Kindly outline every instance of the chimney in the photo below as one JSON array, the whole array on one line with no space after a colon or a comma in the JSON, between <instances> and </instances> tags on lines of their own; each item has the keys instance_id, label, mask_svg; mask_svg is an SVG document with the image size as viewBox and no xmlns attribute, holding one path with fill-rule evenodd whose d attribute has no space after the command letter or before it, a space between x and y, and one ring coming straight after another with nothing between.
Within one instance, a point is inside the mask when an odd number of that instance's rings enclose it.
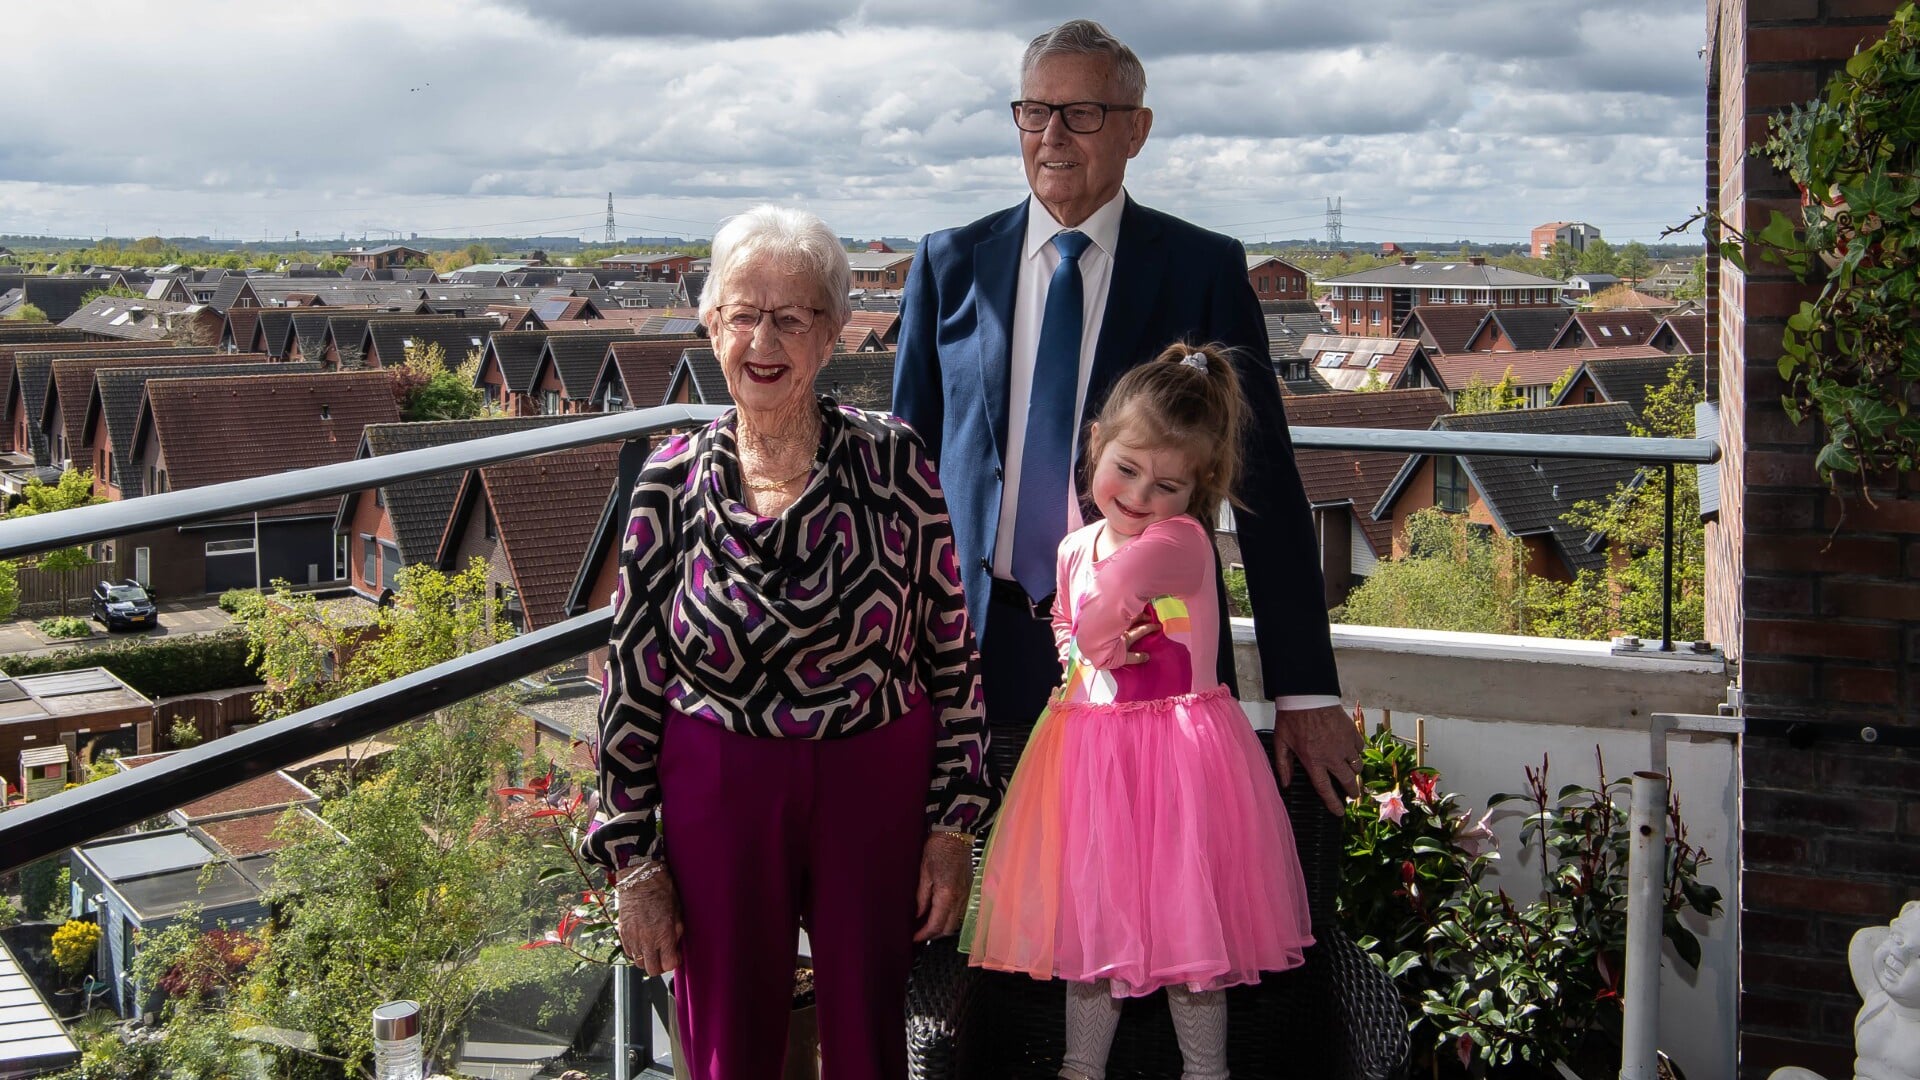
<instances>
[{"instance_id":1,"label":"chimney","mask_svg":"<svg viewBox=\"0 0 1920 1080\"><path fill-rule=\"evenodd\" d=\"M1401 265L1410 266L1416 265L1417 260L1417 255L1413 254L1404 254L1400 256Z\"/></svg>"},{"instance_id":2,"label":"chimney","mask_svg":"<svg viewBox=\"0 0 1920 1080\"><path fill-rule=\"evenodd\" d=\"M1468 260L1471 266L1482 266L1486 265L1486 260L1484 256L1478 255L1471 255Z\"/></svg>"}]
</instances>

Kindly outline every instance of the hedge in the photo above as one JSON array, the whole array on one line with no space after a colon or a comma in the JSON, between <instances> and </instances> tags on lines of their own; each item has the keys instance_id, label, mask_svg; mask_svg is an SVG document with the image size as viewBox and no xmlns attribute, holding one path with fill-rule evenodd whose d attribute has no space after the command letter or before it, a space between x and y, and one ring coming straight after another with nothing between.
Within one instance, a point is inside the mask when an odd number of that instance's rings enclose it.
<instances>
[{"instance_id":1,"label":"hedge","mask_svg":"<svg viewBox=\"0 0 1920 1080\"><path fill-rule=\"evenodd\" d=\"M98 666L107 669L143 695L152 698L198 693L257 684L262 680L247 662L248 644L242 631L233 628L212 634L152 640L138 640L95 648L71 648L34 656L0 657L0 669L10 676L24 676Z\"/></svg>"}]
</instances>

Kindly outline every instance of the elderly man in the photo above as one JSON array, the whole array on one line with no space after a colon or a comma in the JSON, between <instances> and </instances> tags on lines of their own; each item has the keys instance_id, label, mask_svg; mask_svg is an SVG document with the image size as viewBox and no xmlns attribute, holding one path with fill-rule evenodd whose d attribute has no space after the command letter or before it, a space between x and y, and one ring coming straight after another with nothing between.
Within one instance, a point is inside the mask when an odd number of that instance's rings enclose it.
<instances>
[{"instance_id":1,"label":"elderly man","mask_svg":"<svg viewBox=\"0 0 1920 1080\"><path fill-rule=\"evenodd\" d=\"M1336 784L1356 794L1361 740L1340 707L1316 539L1290 442L1259 305L1246 277L1243 247L1238 242L1136 204L1122 189L1127 161L1138 155L1152 127L1142 66L1132 50L1091 21L1074 19L1032 40L1023 60L1020 99L1011 105L1031 195L1018 206L926 238L912 267L903 304L893 409L920 433L936 459L948 499L971 620L979 641L987 718L996 725L1032 722L1059 676L1049 618L1056 546L1082 519L1073 473L1084 447L1084 427L1120 374L1178 340L1233 346L1251 418L1238 524L1266 691L1276 704L1276 764L1285 783L1292 780L1291 750L1331 813L1344 810ZM1221 650L1221 678L1233 686L1232 650Z\"/></svg>"}]
</instances>

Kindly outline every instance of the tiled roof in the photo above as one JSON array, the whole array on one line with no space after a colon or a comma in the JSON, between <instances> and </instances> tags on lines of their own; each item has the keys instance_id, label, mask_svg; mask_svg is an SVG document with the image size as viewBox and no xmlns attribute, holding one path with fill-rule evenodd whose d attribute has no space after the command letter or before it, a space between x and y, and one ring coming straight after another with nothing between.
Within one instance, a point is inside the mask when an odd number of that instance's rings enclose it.
<instances>
[{"instance_id":1,"label":"tiled roof","mask_svg":"<svg viewBox=\"0 0 1920 1080\"><path fill-rule=\"evenodd\" d=\"M350 460L357 451L365 425L399 421L390 374L380 371L149 380L136 434L136 454L143 439L156 436L166 457L171 488L179 490ZM330 497L272 509L274 517L333 512L338 500Z\"/></svg>"},{"instance_id":2,"label":"tiled roof","mask_svg":"<svg viewBox=\"0 0 1920 1080\"><path fill-rule=\"evenodd\" d=\"M1310 362L1332 387L1339 390L1356 390L1365 385L1376 371L1382 381L1392 384L1422 349L1421 342L1410 339L1309 334L1301 341L1299 358Z\"/></svg>"},{"instance_id":3,"label":"tiled roof","mask_svg":"<svg viewBox=\"0 0 1920 1080\"><path fill-rule=\"evenodd\" d=\"M584 329L567 328L532 331L496 331L488 337L486 365L497 363L502 371L508 391L517 394L527 394L531 392L547 339L554 336L590 335L599 341L602 351L607 341L631 335L631 331L624 328L612 329L589 323Z\"/></svg>"},{"instance_id":4,"label":"tiled roof","mask_svg":"<svg viewBox=\"0 0 1920 1080\"><path fill-rule=\"evenodd\" d=\"M14 353L13 377L20 391L21 406L29 420L30 448L15 447L17 452L31 452L37 463L49 464L49 446L40 422L51 386L52 362L56 359L94 355L117 356L166 357L215 354L217 350L211 347L177 347L157 346L141 342L111 342L77 346L52 345L34 349L17 349ZM10 413L4 419L10 425L18 418ZM10 382L7 400L12 400Z\"/></svg>"},{"instance_id":5,"label":"tiled roof","mask_svg":"<svg viewBox=\"0 0 1920 1080\"><path fill-rule=\"evenodd\" d=\"M16 279L26 302L31 303L43 311L49 322L62 323L80 309L86 294L104 287L102 282L90 276L26 276Z\"/></svg>"},{"instance_id":6,"label":"tiled roof","mask_svg":"<svg viewBox=\"0 0 1920 1080\"><path fill-rule=\"evenodd\" d=\"M1486 323L1498 328L1513 344L1514 351L1527 351L1549 348L1570 317L1571 309L1558 306L1531 306L1527 307L1494 307L1487 313Z\"/></svg>"},{"instance_id":7,"label":"tiled roof","mask_svg":"<svg viewBox=\"0 0 1920 1080\"><path fill-rule=\"evenodd\" d=\"M898 293L865 292L851 299L855 310L895 312L899 310L900 297Z\"/></svg>"},{"instance_id":8,"label":"tiled roof","mask_svg":"<svg viewBox=\"0 0 1920 1080\"><path fill-rule=\"evenodd\" d=\"M689 300L681 282L660 282L631 280L612 283L605 287L607 292L624 301L637 296L644 301L643 307L657 309L674 309L684 311L694 306Z\"/></svg>"},{"instance_id":9,"label":"tiled roof","mask_svg":"<svg viewBox=\"0 0 1920 1080\"><path fill-rule=\"evenodd\" d=\"M618 379L616 384L619 395L627 408L645 408L662 404L670 387L674 370L686 348L699 346L700 338L686 336L677 338L617 339L607 345L600 374L595 383L596 389L612 376Z\"/></svg>"},{"instance_id":10,"label":"tiled roof","mask_svg":"<svg viewBox=\"0 0 1920 1080\"><path fill-rule=\"evenodd\" d=\"M1616 310L1624 309L1631 310L1643 309L1658 312L1670 311L1677 306L1676 301L1636 290L1623 283L1596 294L1591 302L1595 307Z\"/></svg>"},{"instance_id":11,"label":"tiled roof","mask_svg":"<svg viewBox=\"0 0 1920 1080\"><path fill-rule=\"evenodd\" d=\"M530 387L539 383L541 370L551 365L557 370L567 399L582 402L589 400L609 344L616 340L635 336L630 328L620 328L547 335Z\"/></svg>"},{"instance_id":12,"label":"tiled roof","mask_svg":"<svg viewBox=\"0 0 1920 1080\"><path fill-rule=\"evenodd\" d=\"M1350 503L1377 557L1391 554L1392 521L1373 519L1371 511L1405 462L1406 454L1321 450L1298 450L1295 458L1311 504L1317 507ZM1290 426L1373 428L1420 431L1430 430L1435 419L1451 411L1444 392L1430 388L1364 393L1329 393L1304 396L1286 401L1286 414Z\"/></svg>"},{"instance_id":13,"label":"tiled roof","mask_svg":"<svg viewBox=\"0 0 1920 1080\"><path fill-rule=\"evenodd\" d=\"M1269 356L1276 363L1299 358L1301 345L1309 335L1331 335L1335 332L1317 311L1310 314L1264 315L1269 343Z\"/></svg>"},{"instance_id":14,"label":"tiled roof","mask_svg":"<svg viewBox=\"0 0 1920 1080\"><path fill-rule=\"evenodd\" d=\"M1318 317L1321 313L1318 306L1313 300L1265 300L1259 301L1263 315L1310 315Z\"/></svg>"},{"instance_id":15,"label":"tiled roof","mask_svg":"<svg viewBox=\"0 0 1920 1080\"><path fill-rule=\"evenodd\" d=\"M247 277L230 275L221 280L207 304L217 311L224 313L248 301L258 304L259 300Z\"/></svg>"},{"instance_id":16,"label":"tiled roof","mask_svg":"<svg viewBox=\"0 0 1920 1080\"><path fill-rule=\"evenodd\" d=\"M50 365L48 389L38 421L43 427L49 424L56 408L61 411L70 455L77 459L82 457L80 450L87 445L88 430L86 423L97 371L106 368L151 365L151 358L137 354L133 355L85 355L57 358ZM263 362L267 359L261 354L208 353L179 358L171 362L185 366L214 361Z\"/></svg>"},{"instance_id":17,"label":"tiled roof","mask_svg":"<svg viewBox=\"0 0 1920 1080\"><path fill-rule=\"evenodd\" d=\"M278 771L260 775L233 785L213 794L178 807L171 812L186 823L197 823L203 819L250 810L271 809L279 810L298 805L318 806L319 800L315 793L283 772ZM138 768L168 758L171 754L163 752L121 758L119 763L128 768Z\"/></svg>"},{"instance_id":18,"label":"tiled roof","mask_svg":"<svg viewBox=\"0 0 1920 1080\"><path fill-rule=\"evenodd\" d=\"M1561 288L1563 283L1555 279L1520 272L1489 264L1475 265L1465 260L1421 262L1410 265L1400 263L1366 270L1323 281L1326 285L1366 285L1428 288L1439 287L1541 287Z\"/></svg>"},{"instance_id":19,"label":"tiled roof","mask_svg":"<svg viewBox=\"0 0 1920 1080\"><path fill-rule=\"evenodd\" d=\"M563 620L569 592L594 535L594 526L618 477L619 443L605 443L479 468L499 533L531 629Z\"/></svg>"},{"instance_id":20,"label":"tiled roof","mask_svg":"<svg viewBox=\"0 0 1920 1080\"><path fill-rule=\"evenodd\" d=\"M274 836L287 809L271 808L254 812L198 823L197 827L221 850L236 859L279 851L287 842Z\"/></svg>"},{"instance_id":21,"label":"tiled roof","mask_svg":"<svg viewBox=\"0 0 1920 1080\"><path fill-rule=\"evenodd\" d=\"M834 354L821 370L816 380L817 390L830 396L840 404L873 411L890 411L891 407L896 353L890 350Z\"/></svg>"},{"instance_id":22,"label":"tiled roof","mask_svg":"<svg viewBox=\"0 0 1920 1080\"><path fill-rule=\"evenodd\" d=\"M1669 352L1702 355L1706 351L1705 318L1703 313L1668 315L1649 343Z\"/></svg>"},{"instance_id":23,"label":"tiled roof","mask_svg":"<svg viewBox=\"0 0 1920 1080\"><path fill-rule=\"evenodd\" d=\"M1704 358L1700 356L1661 354L1642 358L1595 359L1587 362L1583 367L1605 401L1625 403L1631 409L1636 422L1640 421L1645 409L1646 400L1652 390L1665 385L1671 369L1677 364L1684 366L1689 382L1699 387L1704 382ZM1572 388L1572 380L1562 395ZM1710 399L1718 394L1706 394Z\"/></svg>"},{"instance_id":24,"label":"tiled roof","mask_svg":"<svg viewBox=\"0 0 1920 1080\"><path fill-rule=\"evenodd\" d=\"M1296 360L1287 363L1280 377L1281 388L1283 396L1300 396L1342 392L1336 390L1320 371L1309 364ZM1298 377L1289 377L1285 372L1297 369L1300 373Z\"/></svg>"},{"instance_id":25,"label":"tiled roof","mask_svg":"<svg viewBox=\"0 0 1920 1080\"><path fill-rule=\"evenodd\" d=\"M868 311L855 311L850 313L847 326L871 330L876 333L882 345L888 347L896 345L898 340L899 317L898 312Z\"/></svg>"},{"instance_id":26,"label":"tiled roof","mask_svg":"<svg viewBox=\"0 0 1920 1080\"><path fill-rule=\"evenodd\" d=\"M230 309L226 313L223 334L223 344L230 344L238 350L245 351L250 349L255 330L258 325L262 309L257 307L242 307Z\"/></svg>"},{"instance_id":27,"label":"tiled roof","mask_svg":"<svg viewBox=\"0 0 1920 1080\"><path fill-rule=\"evenodd\" d=\"M492 304L488 306L486 314L496 318L498 324L497 329L504 330L540 329L545 327L534 313L532 307L501 304Z\"/></svg>"},{"instance_id":28,"label":"tiled roof","mask_svg":"<svg viewBox=\"0 0 1920 1080\"><path fill-rule=\"evenodd\" d=\"M449 368L456 368L465 361L469 352L484 350L488 337L500 327L500 320L491 316L467 317L402 316L376 318L367 323L362 340L362 365L370 364L377 358L380 367L398 367L404 362L407 348L440 345Z\"/></svg>"},{"instance_id":29,"label":"tiled roof","mask_svg":"<svg viewBox=\"0 0 1920 1080\"><path fill-rule=\"evenodd\" d=\"M85 414L83 430L90 430L97 411L103 411L110 443L118 469L123 497L132 498L144 495L144 478L134 464L132 445L146 383L153 378L203 378L260 374L312 374L322 370L317 362L284 363L280 362L234 363L225 354L193 358L191 364L178 361L162 365L146 363L97 369L94 376L94 386Z\"/></svg>"},{"instance_id":30,"label":"tiled roof","mask_svg":"<svg viewBox=\"0 0 1920 1080\"><path fill-rule=\"evenodd\" d=\"M1646 344L1660 323L1659 317L1648 310L1620 309L1598 312L1576 312L1550 347L1565 348L1586 346L1595 347L1620 347Z\"/></svg>"},{"instance_id":31,"label":"tiled roof","mask_svg":"<svg viewBox=\"0 0 1920 1080\"><path fill-rule=\"evenodd\" d=\"M195 313L206 309L201 305L101 295L61 320L60 325L118 340L161 341L167 337L169 330L168 318L190 317Z\"/></svg>"},{"instance_id":32,"label":"tiled roof","mask_svg":"<svg viewBox=\"0 0 1920 1080\"><path fill-rule=\"evenodd\" d=\"M672 380L676 383L684 378L689 381L689 402L699 404L730 407L735 404L725 380L724 375L713 348L687 348L675 372Z\"/></svg>"},{"instance_id":33,"label":"tiled roof","mask_svg":"<svg viewBox=\"0 0 1920 1080\"><path fill-rule=\"evenodd\" d=\"M848 253L847 258L851 269L863 272L873 272L895 266L912 259L915 253L911 251L905 252L883 252L861 251Z\"/></svg>"},{"instance_id":34,"label":"tiled roof","mask_svg":"<svg viewBox=\"0 0 1920 1080\"><path fill-rule=\"evenodd\" d=\"M602 309L597 319L562 319L545 321L545 328L552 330L603 330L621 328L638 333L650 322L660 319L662 312L656 309L640 308L616 308ZM685 313L691 317L692 309L687 308Z\"/></svg>"},{"instance_id":35,"label":"tiled roof","mask_svg":"<svg viewBox=\"0 0 1920 1080\"><path fill-rule=\"evenodd\" d=\"M264 339L264 352L277 359L283 359L289 354L293 338L293 324L294 310L283 308L255 308L259 313L256 336Z\"/></svg>"},{"instance_id":36,"label":"tiled roof","mask_svg":"<svg viewBox=\"0 0 1920 1080\"><path fill-rule=\"evenodd\" d=\"M705 271L691 271L682 275L681 283L685 290L689 303L693 305L699 305L709 273Z\"/></svg>"},{"instance_id":37,"label":"tiled roof","mask_svg":"<svg viewBox=\"0 0 1920 1080\"><path fill-rule=\"evenodd\" d=\"M460 470L383 485L381 491L402 559L405 565L433 564L465 472ZM376 457L553 425L582 417L562 416L534 416L422 422L369 424L364 430L361 457ZM356 492L342 497L336 529L344 532Z\"/></svg>"},{"instance_id":38,"label":"tiled roof","mask_svg":"<svg viewBox=\"0 0 1920 1080\"><path fill-rule=\"evenodd\" d=\"M586 297L560 297L536 298L531 305L534 314L544 323L583 318L582 312L592 306Z\"/></svg>"},{"instance_id":39,"label":"tiled roof","mask_svg":"<svg viewBox=\"0 0 1920 1080\"><path fill-rule=\"evenodd\" d=\"M1587 550L1588 533L1562 519L1579 501L1606 499L1635 475L1636 466L1629 462L1560 458L1461 456L1471 484L1482 495L1501 530L1511 536L1549 535L1569 570L1602 569L1606 560L1606 549ZM1439 431L1574 435L1626 436L1633 417L1630 407L1621 402L1440 416L1433 425ZM1411 455L1374 510L1385 517L1392 502L1425 455Z\"/></svg>"},{"instance_id":40,"label":"tiled roof","mask_svg":"<svg viewBox=\"0 0 1920 1080\"><path fill-rule=\"evenodd\" d=\"M338 352L338 368L343 371L354 371L361 368L367 326L377 315L360 311L333 315L327 322L327 340Z\"/></svg>"},{"instance_id":41,"label":"tiled roof","mask_svg":"<svg viewBox=\"0 0 1920 1080\"><path fill-rule=\"evenodd\" d=\"M1464 351L1475 330L1493 307L1488 305L1415 305L1399 328L1399 336L1417 338L1431 350L1443 355Z\"/></svg>"},{"instance_id":42,"label":"tiled roof","mask_svg":"<svg viewBox=\"0 0 1920 1080\"><path fill-rule=\"evenodd\" d=\"M1516 386L1549 385L1571 368L1598 359L1638 358L1666 355L1647 346L1631 346L1626 348L1554 349L1490 353L1462 353L1436 358L1435 363L1448 388L1460 391L1475 375L1486 384L1498 383L1511 368Z\"/></svg>"},{"instance_id":43,"label":"tiled roof","mask_svg":"<svg viewBox=\"0 0 1920 1080\"><path fill-rule=\"evenodd\" d=\"M13 324L0 322L0 348L11 346L47 343L78 342L87 340L86 331L42 323L21 323Z\"/></svg>"}]
</instances>

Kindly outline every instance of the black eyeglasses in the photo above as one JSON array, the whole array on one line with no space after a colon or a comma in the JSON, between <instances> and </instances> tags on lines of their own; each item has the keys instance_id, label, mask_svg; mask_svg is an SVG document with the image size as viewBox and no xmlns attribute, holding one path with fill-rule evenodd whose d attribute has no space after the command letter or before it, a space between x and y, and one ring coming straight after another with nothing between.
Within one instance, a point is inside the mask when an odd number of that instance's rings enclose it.
<instances>
[{"instance_id":1,"label":"black eyeglasses","mask_svg":"<svg viewBox=\"0 0 1920 1080\"><path fill-rule=\"evenodd\" d=\"M1079 134L1092 134L1103 130L1108 111L1137 111L1141 106L1115 105L1092 101L1057 104L1031 100L1018 100L1010 103L1017 127L1024 131L1038 133L1046 130L1055 111L1061 115L1069 132Z\"/></svg>"}]
</instances>

